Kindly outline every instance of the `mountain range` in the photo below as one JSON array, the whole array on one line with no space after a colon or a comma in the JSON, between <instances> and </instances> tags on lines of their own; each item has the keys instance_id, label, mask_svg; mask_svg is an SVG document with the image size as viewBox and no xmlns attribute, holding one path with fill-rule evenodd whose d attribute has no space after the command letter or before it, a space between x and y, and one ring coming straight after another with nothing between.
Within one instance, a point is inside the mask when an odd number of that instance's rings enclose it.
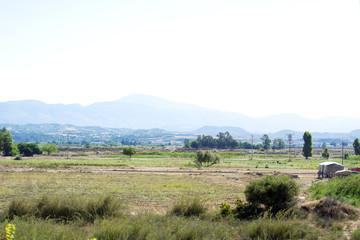
<instances>
[{"instance_id":1,"label":"mountain range","mask_svg":"<svg viewBox=\"0 0 360 240\"><path fill-rule=\"evenodd\" d=\"M72 124L80 126L95 126L113 128L145 129L160 128L168 131L189 132L196 132L200 134L206 130L206 126L222 127L223 126L230 126L239 131L239 135L249 135L250 132L257 133L274 133L286 129L291 129L298 132L309 131L328 133L331 135L336 135L336 133L349 132L355 129L360 129L360 119L348 117L329 117L313 119L290 113L258 118L249 117L239 113L221 111L190 104L174 102L153 96L134 94L122 98L116 101L95 103L87 106L83 106L79 104L48 104L34 100L29 100L2 102L0 104L0 123L17 124L41 124L45 123Z\"/></svg>"}]
</instances>

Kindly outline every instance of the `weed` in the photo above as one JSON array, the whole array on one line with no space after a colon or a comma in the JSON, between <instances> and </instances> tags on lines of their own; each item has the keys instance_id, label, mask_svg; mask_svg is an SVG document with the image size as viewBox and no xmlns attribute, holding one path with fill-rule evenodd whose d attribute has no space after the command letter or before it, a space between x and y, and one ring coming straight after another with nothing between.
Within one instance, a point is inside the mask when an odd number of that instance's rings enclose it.
<instances>
[{"instance_id":1,"label":"weed","mask_svg":"<svg viewBox=\"0 0 360 240\"><path fill-rule=\"evenodd\" d=\"M204 200L197 197L194 198L182 198L174 203L170 210L170 214L172 214L178 216L190 217L193 216L201 216L199 215L206 213L205 202Z\"/></svg>"},{"instance_id":2,"label":"weed","mask_svg":"<svg viewBox=\"0 0 360 240\"><path fill-rule=\"evenodd\" d=\"M264 217L252 222L247 228L247 234L250 239L304 239L308 236L312 236L312 238L316 238L316 232L306 225L302 224L297 221L293 220L283 220L275 218L268 217Z\"/></svg>"},{"instance_id":3,"label":"weed","mask_svg":"<svg viewBox=\"0 0 360 240\"><path fill-rule=\"evenodd\" d=\"M354 240L360 240L360 230L358 227L353 233L351 239Z\"/></svg>"},{"instance_id":4,"label":"weed","mask_svg":"<svg viewBox=\"0 0 360 240\"><path fill-rule=\"evenodd\" d=\"M88 222L92 222L97 218L103 218L120 215L121 204L111 195L101 196L96 199L83 198L76 196L62 196L44 195L43 197L33 202L23 201L25 200L14 199L10 204L3 218L8 219L14 219L15 216L22 217L26 217L33 216L44 219L53 219L66 222L81 219Z\"/></svg>"},{"instance_id":5,"label":"weed","mask_svg":"<svg viewBox=\"0 0 360 240\"><path fill-rule=\"evenodd\" d=\"M360 207L360 175L351 175L345 178L332 178L327 182L323 182L317 183L312 185L309 189L312 193L312 198L319 199L326 196L330 196L338 200L341 200L347 203L355 206Z\"/></svg>"}]
</instances>

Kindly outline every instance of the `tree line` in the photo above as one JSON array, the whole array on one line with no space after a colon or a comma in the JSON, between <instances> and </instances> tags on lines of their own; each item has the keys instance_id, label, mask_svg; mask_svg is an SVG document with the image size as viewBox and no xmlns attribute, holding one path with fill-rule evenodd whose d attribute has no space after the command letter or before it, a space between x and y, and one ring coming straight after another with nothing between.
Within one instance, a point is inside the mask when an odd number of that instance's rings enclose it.
<instances>
[{"instance_id":1,"label":"tree line","mask_svg":"<svg viewBox=\"0 0 360 240\"><path fill-rule=\"evenodd\" d=\"M196 140L191 141L188 139L184 139L184 148L191 149L209 148L224 149L237 149L235 148L244 149L262 149L267 150L271 148L275 150L276 149L285 149L285 143L282 139L278 138L272 141L265 133L261 139L263 143L254 144L247 142L240 142L234 139L229 132L219 132L215 138L209 135L199 135Z\"/></svg>"},{"instance_id":2,"label":"tree line","mask_svg":"<svg viewBox=\"0 0 360 240\"><path fill-rule=\"evenodd\" d=\"M0 133L0 152L4 156L14 156L18 155L27 156L32 156L36 154L41 154L45 152L49 155L54 152L58 152L57 145L53 144L44 144L41 149L36 143L25 143L21 142L17 144L13 143L13 138L10 132L5 128L3 128Z\"/></svg>"}]
</instances>

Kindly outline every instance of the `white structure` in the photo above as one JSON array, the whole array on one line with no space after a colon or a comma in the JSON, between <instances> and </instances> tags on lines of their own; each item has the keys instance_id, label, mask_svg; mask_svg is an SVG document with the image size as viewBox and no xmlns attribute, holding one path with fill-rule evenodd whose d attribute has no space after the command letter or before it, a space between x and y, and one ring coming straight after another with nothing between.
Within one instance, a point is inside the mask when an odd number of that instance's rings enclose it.
<instances>
[{"instance_id":1,"label":"white structure","mask_svg":"<svg viewBox=\"0 0 360 240\"><path fill-rule=\"evenodd\" d=\"M335 162L324 162L319 164L319 169L318 176L320 179L320 175L322 177L332 177L336 171L339 171L344 170L344 166Z\"/></svg>"}]
</instances>

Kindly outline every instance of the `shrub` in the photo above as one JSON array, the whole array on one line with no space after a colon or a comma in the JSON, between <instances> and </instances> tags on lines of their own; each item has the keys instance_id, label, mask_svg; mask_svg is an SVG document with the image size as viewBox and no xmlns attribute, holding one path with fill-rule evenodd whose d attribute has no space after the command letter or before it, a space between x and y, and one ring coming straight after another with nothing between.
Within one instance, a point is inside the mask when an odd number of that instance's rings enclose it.
<instances>
[{"instance_id":1,"label":"shrub","mask_svg":"<svg viewBox=\"0 0 360 240\"><path fill-rule=\"evenodd\" d=\"M22 160L22 157L19 155L15 157L14 160Z\"/></svg>"},{"instance_id":2,"label":"shrub","mask_svg":"<svg viewBox=\"0 0 360 240\"><path fill-rule=\"evenodd\" d=\"M170 211L170 215L171 214L178 216L190 217L193 216L201 216L199 215L206 213L205 202L203 199L197 198L183 198L175 202Z\"/></svg>"},{"instance_id":3,"label":"shrub","mask_svg":"<svg viewBox=\"0 0 360 240\"><path fill-rule=\"evenodd\" d=\"M21 155L26 156L33 156L35 154L42 154L42 152L39 147L36 143L26 143L20 142L17 146L19 151Z\"/></svg>"},{"instance_id":4,"label":"shrub","mask_svg":"<svg viewBox=\"0 0 360 240\"><path fill-rule=\"evenodd\" d=\"M43 145L42 150L42 151L47 153L49 156L51 153L55 153L59 151L58 150L57 145L53 144L48 144L50 143Z\"/></svg>"},{"instance_id":5,"label":"shrub","mask_svg":"<svg viewBox=\"0 0 360 240\"><path fill-rule=\"evenodd\" d=\"M195 164L199 167L204 166L208 167L220 162L220 156L217 155L212 153L209 151L204 151L201 150L197 151L196 157L194 161Z\"/></svg>"},{"instance_id":6,"label":"shrub","mask_svg":"<svg viewBox=\"0 0 360 240\"><path fill-rule=\"evenodd\" d=\"M263 204L266 210L270 210L275 213L281 210L286 209L292 206L299 192L299 187L294 180L292 180L289 176L281 175L276 176L272 175L269 175L264 177L257 179L253 181L246 187L245 192L246 200L251 204L255 206Z\"/></svg>"},{"instance_id":7,"label":"shrub","mask_svg":"<svg viewBox=\"0 0 360 240\"><path fill-rule=\"evenodd\" d=\"M220 210L221 215L225 217L226 216L228 216L232 214L231 205L229 203L225 202L223 203L221 203Z\"/></svg>"},{"instance_id":8,"label":"shrub","mask_svg":"<svg viewBox=\"0 0 360 240\"><path fill-rule=\"evenodd\" d=\"M261 209L260 205L255 203L255 204L248 203L244 203L242 200L238 199L235 201L236 207L232 214L234 214L236 218L243 219L254 219L258 217L262 212L263 214L263 209Z\"/></svg>"},{"instance_id":9,"label":"shrub","mask_svg":"<svg viewBox=\"0 0 360 240\"><path fill-rule=\"evenodd\" d=\"M322 157L326 159L329 159L330 155L329 150L328 152L328 148L325 148L323 154L322 152Z\"/></svg>"},{"instance_id":10,"label":"shrub","mask_svg":"<svg viewBox=\"0 0 360 240\"><path fill-rule=\"evenodd\" d=\"M125 147L123 150L123 154L126 155L130 156L131 159L131 156L136 154L136 152L135 148L129 147Z\"/></svg>"},{"instance_id":11,"label":"shrub","mask_svg":"<svg viewBox=\"0 0 360 240\"><path fill-rule=\"evenodd\" d=\"M121 203L115 200L114 196L109 195L100 197L95 199L91 198L67 197L69 196L62 197L49 195L51 196L44 195L43 197L32 202L16 199L12 201L4 215L6 219L14 219L15 216L22 217L29 216L33 216L44 219L54 219L67 222L72 220L81 219L88 222L92 222L97 218L103 218L120 215Z\"/></svg>"}]
</instances>

